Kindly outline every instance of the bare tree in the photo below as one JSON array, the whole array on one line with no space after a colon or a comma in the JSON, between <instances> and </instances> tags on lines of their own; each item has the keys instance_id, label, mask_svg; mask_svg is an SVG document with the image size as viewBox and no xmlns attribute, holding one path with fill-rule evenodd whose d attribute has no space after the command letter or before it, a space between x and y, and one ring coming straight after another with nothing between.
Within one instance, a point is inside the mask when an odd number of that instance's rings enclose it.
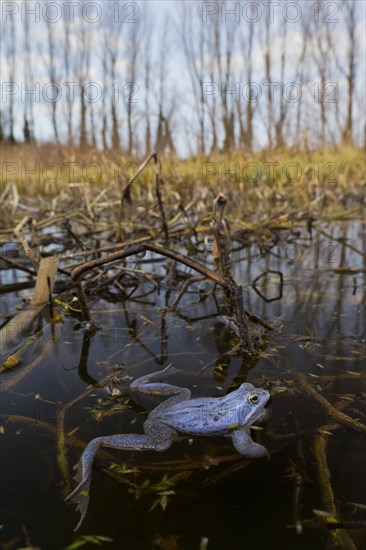
<instances>
[{"instance_id":1,"label":"bare tree","mask_svg":"<svg viewBox=\"0 0 366 550\"><path fill-rule=\"evenodd\" d=\"M346 12L346 23L348 38L348 45L346 70L342 70L342 64L338 64L338 65L347 81L348 94L347 103L347 111L346 118L342 134L342 139L347 142L352 142L353 138L353 110L355 90L356 70L356 3L352 0L345 0L344 5Z\"/></svg>"},{"instance_id":2,"label":"bare tree","mask_svg":"<svg viewBox=\"0 0 366 550\"><path fill-rule=\"evenodd\" d=\"M329 101L327 96L328 86L328 81L332 59L334 55L334 49L332 46L332 39L328 25L320 19L314 22L309 31L312 35L312 58L315 64L318 81L314 83L313 91L314 95L314 102L319 105L320 113L320 144L323 149L326 141L327 121L327 108ZM323 8L324 1L320 0L319 5L319 9Z\"/></svg>"},{"instance_id":3,"label":"bare tree","mask_svg":"<svg viewBox=\"0 0 366 550\"><path fill-rule=\"evenodd\" d=\"M304 16L301 21L301 33L302 45L297 67L296 77L295 81L302 87L305 81L306 60L308 49L309 23L308 18ZM295 136L295 141L298 147L300 146L302 137L301 127L302 121L302 112L303 102L300 97L297 103L296 113Z\"/></svg>"},{"instance_id":4,"label":"bare tree","mask_svg":"<svg viewBox=\"0 0 366 550\"><path fill-rule=\"evenodd\" d=\"M2 34L5 44L5 52L8 68L8 82L12 91L9 95L8 122L8 141L11 143L15 143L15 139L14 130L15 126L14 115L14 98L16 82L15 83L16 69L16 36L14 19L12 16L9 23L2 22L3 30Z\"/></svg>"},{"instance_id":5,"label":"bare tree","mask_svg":"<svg viewBox=\"0 0 366 550\"><path fill-rule=\"evenodd\" d=\"M244 147L247 151L252 151L254 139L254 129L253 124L254 114L253 91L253 53L254 31L254 25L250 22L247 26L243 26L244 31L241 35L240 40L240 49L242 54L241 59L243 66L242 78L240 79L247 85L247 92L243 97L243 92L237 104L238 109L239 131L239 148ZM245 111L242 107L244 97L247 103Z\"/></svg>"},{"instance_id":6,"label":"bare tree","mask_svg":"<svg viewBox=\"0 0 366 550\"><path fill-rule=\"evenodd\" d=\"M69 82L72 72L72 62L71 58L72 54L71 45L71 38L70 23L66 17L63 22L64 28L63 50L64 72L67 84ZM70 147L73 142L72 118L73 112L73 105L71 95L67 93L66 102L66 110L67 132L67 142Z\"/></svg>"},{"instance_id":7,"label":"bare tree","mask_svg":"<svg viewBox=\"0 0 366 550\"><path fill-rule=\"evenodd\" d=\"M116 22L110 13L104 32L102 63L104 75L103 84L104 92L103 96L107 97L106 91L108 87L113 90L110 96L111 140L112 149L118 151L121 146L119 128L119 121L117 111L117 105L120 98L119 82L117 80L117 62L121 54L121 42L123 27L123 21L119 20ZM106 103L103 101L103 143L105 148L107 143L106 137L107 127L107 112Z\"/></svg>"},{"instance_id":8,"label":"bare tree","mask_svg":"<svg viewBox=\"0 0 366 550\"><path fill-rule=\"evenodd\" d=\"M51 107L51 116L52 126L56 143L59 143L59 135L57 121L58 89L59 91L59 76L60 74L59 69L60 65L56 55L57 44L55 36L55 31L54 24L48 18L46 21L47 32L48 58L47 71L48 69L48 76L52 90L52 95L50 99Z\"/></svg>"},{"instance_id":9,"label":"bare tree","mask_svg":"<svg viewBox=\"0 0 366 550\"><path fill-rule=\"evenodd\" d=\"M273 86L271 72L271 67L272 63L271 54L272 41L271 34L271 25L269 17L264 17L264 58L265 74L267 89L267 107L268 111L267 124L267 129L268 145L271 149L273 146L273 141L272 134L274 123L274 101Z\"/></svg>"},{"instance_id":10,"label":"bare tree","mask_svg":"<svg viewBox=\"0 0 366 550\"><path fill-rule=\"evenodd\" d=\"M171 52L171 46L172 46L169 33L170 23L169 17L166 17L162 29L160 40L159 58L158 63L159 68L158 89L158 106L159 104L158 121L155 144L155 150L159 153L165 153L168 143L172 141L169 135L169 122L165 107L166 103L167 95L168 62Z\"/></svg>"},{"instance_id":11,"label":"bare tree","mask_svg":"<svg viewBox=\"0 0 366 550\"><path fill-rule=\"evenodd\" d=\"M76 69L80 92L80 147L84 148L88 145L87 128L87 105L85 91L90 69L90 50L91 46L90 41L90 36L86 29L87 29L87 25L85 21L81 21L81 25L78 37L78 43L76 65Z\"/></svg>"},{"instance_id":12,"label":"bare tree","mask_svg":"<svg viewBox=\"0 0 366 550\"><path fill-rule=\"evenodd\" d=\"M232 64L236 33L238 26L235 22L231 23L228 21L223 25L217 16L214 32L214 56L221 96L222 110L222 122L224 131L223 144L223 151L228 152L235 147L235 134L234 121L235 113L233 105L241 99L237 97L237 86L236 79L232 72ZM231 94L231 101L228 99Z\"/></svg>"},{"instance_id":13,"label":"bare tree","mask_svg":"<svg viewBox=\"0 0 366 550\"><path fill-rule=\"evenodd\" d=\"M133 115L133 105L138 101L135 96L138 91L137 74L137 64L139 52L140 32L139 34L140 26L137 24L131 24L129 28L126 51L127 55L127 81L125 85L127 92L125 99L127 106L127 119L128 141L128 152L131 156L135 148L134 147L135 138L134 140Z\"/></svg>"},{"instance_id":14,"label":"bare tree","mask_svg":"<svg viewBox=\"0 0 366 550\"><path fill-rule=\"evenodd\" d=\"M26 16L24 24L24 75L27 86L32 87L34 84L32 57L30 42L30 36L29 21ZM29 143L34 137L34 110L33 93L27 93L24 102L24 113L23 117L24 121L23 129L24 141Z\"/></svg>"},{"instance_id":15,"label":"bare tree","mask_svg":"<svg viewBox=\"0 0 366 550\"><path fill-rule=\"evenodd\" d=\"M280 90L279 113L275 121L275 144L277 148L283 148L285 144L284 140L283 131L287 113L289 103L287 101L284 93L285 77L287 41L287 20L283 18L280 32L281 38L281 46L280 69Z\"/></svg>"},{"instance_id":16,"label":"bare tree","mask_svg":"<svg viewBox=\"0 0 366 550\"><path fill-rule=\"evenodd\" d=\"M198 117L199 127L199 134L198 139L199 143L198 150L199 154L205 154L205 111L204 82L205 42L205 28L201 21L201 14L199 5L190 2L186 4L182 1L179 8L181 8L179 25L180 35L182 40L183 50L184 54L196 105L196 112Z\"/></svg>"},{"instance_id":17,"label":"bare tree","mask_svg":"<svg viewBox=\"0 0 366 550\"><path fill-rule=\"evenodd\" d=\"M152 34L152 28L150 16L150 13L147 13L143 22L144 26L143 32L144 44L144 48L143 53L144 61L143 65L144 75L145 101L145 153L147 157L151 152L152 140L150 113L151 78L151 66Z\"/></svg>"}]
</instances>

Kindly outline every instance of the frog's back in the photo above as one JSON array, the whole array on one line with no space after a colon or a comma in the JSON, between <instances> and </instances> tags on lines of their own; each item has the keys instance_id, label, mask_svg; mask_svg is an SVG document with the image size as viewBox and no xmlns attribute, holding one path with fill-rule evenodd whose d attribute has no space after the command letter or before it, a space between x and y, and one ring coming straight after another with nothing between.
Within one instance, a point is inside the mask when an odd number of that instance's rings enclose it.
<instances>
[{"instance_id":1,"label":"frog's back","mask_svg":"<svg viewBox=\"0 0 366 550\"><path fill-rule=\"evenodd\" d=\"M226 402L217 398L198 398L178 403L158 414L155 418L169 425L182 433L202 435L222 435L228 432L238 424L237 408L229 408Z\"/></svg>"},{"instance_id":2,"label":"frog's back","mask_svg":"<svg viewBox=\"0 0 366 550\"><path fill-rule=\"evenodd\" d=\"M202 435L224 435L239 427L251 426L263 413L263 409L271 394L265 390L255 388L251 383L244 383L236 390L223 397L210 397L185 400L171 405L161 406L151 413L155 419L172 427L182 433Z\"/></svg>"}]
</instances>

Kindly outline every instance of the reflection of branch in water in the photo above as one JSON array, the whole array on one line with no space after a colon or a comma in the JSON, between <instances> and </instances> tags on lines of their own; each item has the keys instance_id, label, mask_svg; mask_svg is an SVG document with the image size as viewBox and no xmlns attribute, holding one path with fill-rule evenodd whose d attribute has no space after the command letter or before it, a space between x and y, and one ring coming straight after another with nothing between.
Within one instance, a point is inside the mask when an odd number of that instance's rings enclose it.
<instances>
[{"instance_id":1,"label":"reflection of branch in water","mask_svg":"<svg viewBox=\"0 0 366 550\"><path fill-rule=\"evenodd\" d=\"M363 252L359 250L351 244L347 242L347 240L343 238L338 238L319 228L320 227L315 227L316 231L320 234L328 238L333 241L337 242L348 248L354 252L365 258L366 256Z\"/></svg>"},{"instance_id":2,"label":"reflection of branch in water","mask_svg":"<svg viewBox=\"0 0 366 550\"><path fill-rule=\"evenodd\" d=\"M258 276L252 281L252 287L257 294L267 303L273 302L274 301L281 300L283 296L283 288L284 280L282 272L275 270L268 269L262 273ZM278 295L273 298L268 298L259 290L257 286L257 282L268 274L276 274L279 278L279 290Z\"/></svg>"},{"instance_id":3,"label":"reflection of branch in water","mask_svg":"<svg viewBox=\"0 0 366 550\"><path fill-rule=\"evenodd\" d=\"M137 333L138 332L137 325L137 319L135 318L131 321L129 318L129 313L127 309L125 304L123 304L123 311L124 309L126 323L128 330L129 335L131 339L144 349L155 361L159 365L164 364L167 359L168 355L168 335L165 316L166 314L164 309L161 316L160 333L160 343L161 347L160 352L160 358L143 342L141 338Z\"/></svg>"},{"instance_id":4,"label":"reflection of branch in water","mask_svg":"<svg viewBox=\"0 0 366 550\"><path fill-rule=\"evenodd\" d=\"M54 339L46 343L43 349L35 359L28 365L23 367L22 370L15 374L10 378L2 383L2 390L8 390L12 388L32 372L35 367L50 353L52 348L54 344ZM42 337L43 330L40 335Z\"/></svg>"},{"instance_id":5,"label":"reflection of branch in water","mask_svg":"<svg viewBox=\"0 0 366 550\"><path fill-rule=\"evenodd\" d=\"M18 415L7 415L6 418L6 422L9 423L30 425L35 428L40 429L51 436L57 436L57 429L53 426L45 422L29 417ZM62 452L64 452L64 447L65 443L70 446L79 449L83 450L85 447L85 442L72 435L66 434L65 436L64 431L62 433ZM104 450L100 450L100 455L101 457L110 461L114 461L114 457L111 454ZM62 467L67 466L67 462L66 461L62 463ZM69 477L67 474L68 482L71 485ZM64 475L64 470L62 470L62 471Z\"/></svg>"},{"instance_id":6,"label":"reflection of branch in water","mask_svg":"<svg viewBox=\"0 0 366 550\"><path fill-rule=\"evenodd\" d=\"M78 375L87 385L91 385L95 387L99 387L98 381L91 376L88 372L88 360L91 340L91 336L85 331L83 337L82 347L81 352L80 359L78 367Z\"/></svg>"},{"instance_id":7,"label":"reflection of branch in water","mask_svg":"<svg viewBox=\"0 0 366 550\"><path fill-rule=\"evenodd\" d=\"M336 520L337 516L337 511L331 482L331 478L327 462L326 447L327 449L328 436L323 433L317 433L314 437L314 442L313 451L318 474L318 478L323 504L327 512L329 512ZM340 548L347 550L357 550L348 532L343 530L335 531L336 532L331 531L330 535L334 540L338 542Z\"/></svg>"},{"instance_id":8,"label":"reflection of branch in water","mask_svg":"<svg viewBox=\"0 0 366 550\"><path fill-rule=\"evenodd\" d=\"M230 277L224 277L208 268L204 265L176 251L163 246L159 243L154 242L148 243L149 242L136 245L132 245L121 251L119 251L86 263L76 268L72 272L72 279L76 286L81 307L86 321L90 325L92 321L91 313L88 305L84 287L81 278L83 274L92 269L144 252L149 251L167 257L192 269L223 288L227 300L231 307L235 310L241 341L241 347L254 354L254 347L250 337L245 316L243 300L243 290L241 286L236 284L234 280Z\"/></svg>"},{"instance_id":9,"label":"reflection of branch in water","mask_svg":"<svg viewBox=\"0 0 366 550\"><path fill-rule=\"evenodd\" d=\"M182 286L180 290L177 293L170 307L174 312L175 309L178 305L181 299L191 284L205 280L206 278L202 276L193 276L185 281Z\"/></svg>"},{"instance_id":10,"label":"reflection of branch in water","mask_svg":"<svg viewBox=\"0 0 366 550\"><path fill-rule=\"evenodd\" d=\"M88 387L86 390L70 401L57 409L57 460L60 467L64 482L64 486L65 494L67 494L71 488L71 483L67 458L66 449L65 424L65 415L68 409L92 393L95 389L94 385L92 387ZM103 380L95 384L98 387L103 387L107 382L111 375L107 375ZM89 343L87 343L87 350L89 350Z\"/></svg>"},{"instance_id":11,"label":"reflection of branch in water","mask_svg":"<svg viewBox=\"0 0 366 550\"><path fill-rule=\"evenodd\" d=\"M302 530L301 507L301 499L303 491L304 480L305 476L305 465L306 465L304 452L303 445L302 441L299 436L299 425L297 416L294 417L297 435L297 456L296 463L294 466L294 485L293 508L293 522L298 532Z\"/></svg>"}]
</instances>

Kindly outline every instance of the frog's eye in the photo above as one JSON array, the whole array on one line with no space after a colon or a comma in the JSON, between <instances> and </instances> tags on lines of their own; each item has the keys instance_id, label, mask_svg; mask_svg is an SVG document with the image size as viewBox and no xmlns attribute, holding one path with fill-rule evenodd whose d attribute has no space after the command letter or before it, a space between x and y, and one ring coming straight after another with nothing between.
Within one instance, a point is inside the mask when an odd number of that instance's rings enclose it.
<instances>
[{"instance_id":1,"label":"frog's eye","mask_svg":"<svg viewBox=\"0 0 366 550\"><path fill-rule=\"evenodd\" d=\"M257 404L259 400L259 397L257 393L251 393L250 395L249 393L248 399L249 403L253 405Z\"/></svg>"}]
</instances>

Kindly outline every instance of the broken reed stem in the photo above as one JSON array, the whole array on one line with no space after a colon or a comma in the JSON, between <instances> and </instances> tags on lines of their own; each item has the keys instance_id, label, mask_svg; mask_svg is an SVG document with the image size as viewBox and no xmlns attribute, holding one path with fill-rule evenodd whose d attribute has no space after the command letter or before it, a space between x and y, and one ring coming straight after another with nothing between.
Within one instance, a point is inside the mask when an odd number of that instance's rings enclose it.
<instances>
[{"instance_id":1,"label":"broken reed stem","mask_svg":"<svg viewBox=\"0 0 366 550\"><path fill-rule=\"evenodd\" d=\"M156 152L147 157L145 160L139 167L137 171L127 182L125 186L121 188L121 193L119 211L117 224L116 235L116 239L119 243L121 239L121 226L123 214L123 209L125 198L129 196L130 190L132 184L135 180L142 172L152 159L156 157Z\"/></svg>"},{"instance_id":2,"label":"broken reed stem","mask_svg":"<svg viewBox=\"0 0 366 550\"><path fill-rule=\"evenodd\" d=\"M327 411L330 415L334 417L340 423L351 427L359 431L366 432L366 425L352 418L346 414L342 412L337 409L326 399L311 386L307 382L304 373L298 372L296 376L301 388L311 397L318 401Z\"/></svg>"},{"instance_id":3,"label":"broken reed stem","mask_svg":"<svg viewBox=\"0 0 366 550\"><path fill-rule=\"evenodd\" d=\"M169 236L168 225L166 220L166 216L164 208L164 205L161 192L160 185L162 183L161 172L161 163L156 154L154 155L155 171L155 182L156 188L155 188L160 214L161 215L162 229L165 239L165 243L168 247L170 242Z\"/></svg>"},{"instance_id":4,"label":"broken reed stem","mask_svg":"<svg viewBox=\"0 0 366 550\"><path fill-rule=\"evenodd\" d=\"M235 310L238 329L241 342L250 353L254 353L254 347L250 335L245 312L242 287L237 285L232 276L230 259L231 241L224 217L224 211L226 204L226 198L221 194L214 200L213 215L211 226L215 241L213 253L214 262L219 274L227 281L225 292L228 301Z\"/></svg>"},{"instance_id":5,"label":"broken reed stem","mask_svg":"<svg viewBox=\"0 0 366 550\"><path fill-rule=\"evenodd\" d=\"M226 198L222 195L220 195L214 200L213 215L211 226L215 241L213 256L215 267L222 276L228 279L232 279L230 257L231 244L224 217L224 211L226 204Z\"/></svg>"},{"instance_id":6,"label":"broken reed stem","mask_svg":"<svg viewBox=\"0 0 366 550\"><path fill-rule=\"evenodd\" d=\"M37 258L25 238L22 234L22 230L25 225L31 222L32 218L29 216L25 216L22 220L14 229L14 234L21 245L25 253L29 259L36 271L38 271L38 265L39 263Z\"/></svg>"}]
</instances>

